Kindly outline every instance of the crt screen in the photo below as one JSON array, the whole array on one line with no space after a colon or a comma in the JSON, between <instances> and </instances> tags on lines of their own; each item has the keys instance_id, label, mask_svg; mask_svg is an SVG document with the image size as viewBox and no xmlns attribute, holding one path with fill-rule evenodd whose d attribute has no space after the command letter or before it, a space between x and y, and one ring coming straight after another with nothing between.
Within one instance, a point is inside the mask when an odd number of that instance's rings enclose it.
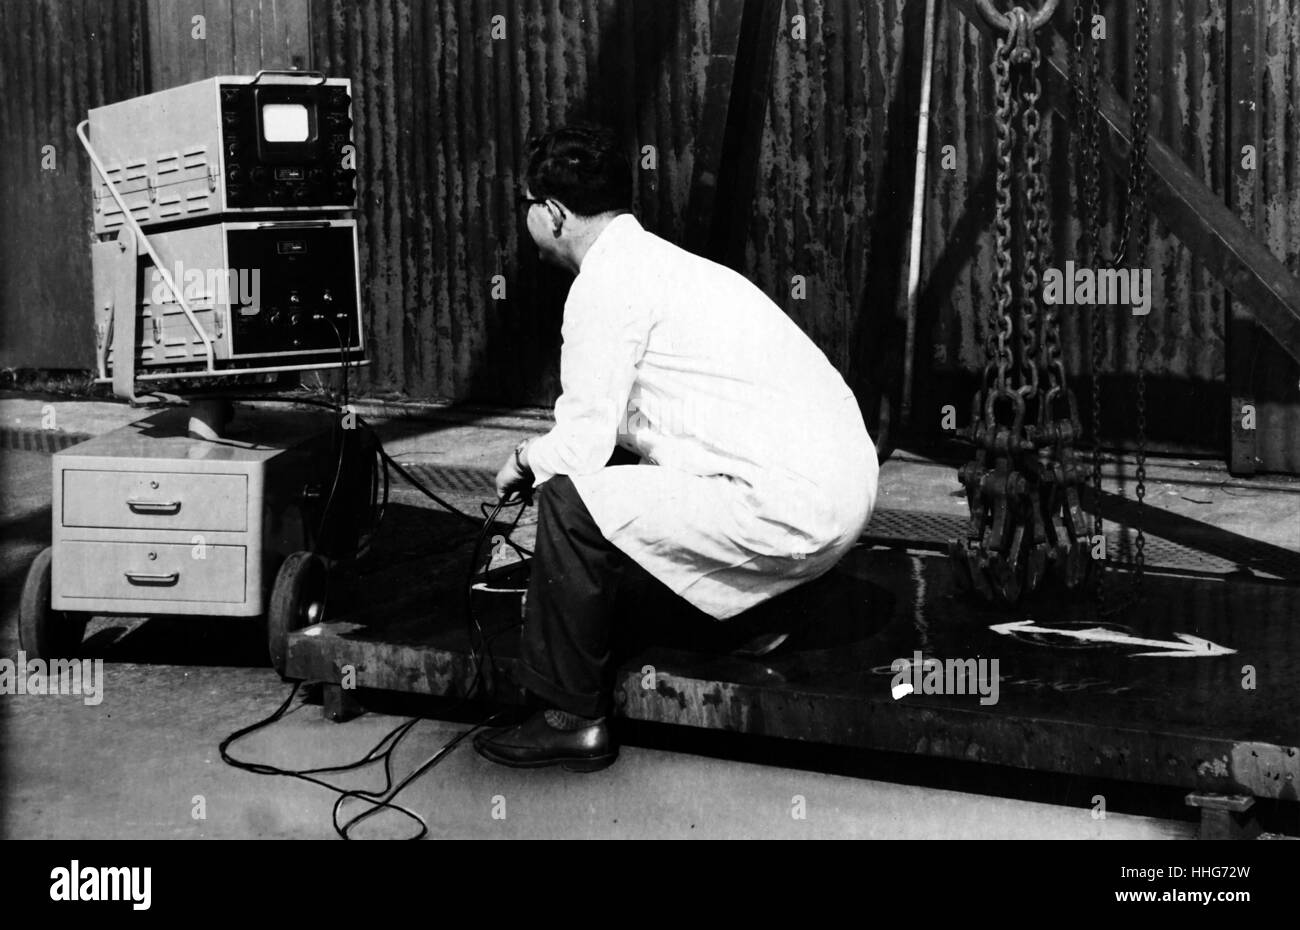
<instances>
[{"instance_id":1,"label":"crt screen","mask_svg":"<svg viewBox=\"0 0 1300 930\"><path fill-rule=\"evenodd\" d=\"M307 142L309 132L308 108L302 104L265 104L262 108L262 129L265 142Z\"/></svg>"}]
</instances>

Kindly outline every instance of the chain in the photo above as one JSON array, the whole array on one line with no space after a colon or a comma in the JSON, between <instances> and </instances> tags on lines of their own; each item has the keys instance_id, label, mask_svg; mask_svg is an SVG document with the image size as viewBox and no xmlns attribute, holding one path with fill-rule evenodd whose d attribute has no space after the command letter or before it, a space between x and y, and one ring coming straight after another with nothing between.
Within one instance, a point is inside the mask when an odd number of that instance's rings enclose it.
<instances>
[{"instance_id":1,"label":"chain","mask_svg":"<svg viewBox=\"0 0 1300 930\"><path fill-rule=\"evenodd\" d=\"M1015 604L1023 592L1037 589L1055 560L1069 587L1076 587L1082 575L1080 537L1087 535L1077 498L1073 445L1079 428L1074 398L1067 388L1057 313L1041 301L1042 275L1053 251L1040 110L1042 53L1034 36L1035 22L1049 16L1056 0L1049 0L1032 18L1023 7L1013 7L1005 17L1006 35L998 37L991 67L995 92L996 183L993 227L995 272L985 334L986 366L984 383L974 397L972 424L958 433L976 446L975 457L959 470L958 477L965 488L971 517L966 537L948 541L959 588L976 590L986 598ZM997 403L1011 403L1012 421L998 421ZM1069 419L1060 418L1053 406L1056 400L1068 401ZM1037 426L1026 425L1027 407L1037 405ZM1044 374L1052 388L1044 390Z\"/></svg>"},{"instance_id":2,"label":"chain","mask_svg":"<svg viewBox=\"0 0 1300 930\"><path fill-rule=\"evenodd\" d=\"M1119 254L1111 265L1119 265L1135 231L1139 242L1146 243L1145 223L1147 218L1146 183L1146 156L1148 125L1148 53L1150 41L1148 0L1137 0L1135 5L1137 33L1134 54L1133 97L1130 118L1130 137L1131 143L1128 164L1127 198L1118 243ZM1142 263L1143 257L1138 255L1138 263Z\"/></svg>"},{"instance_id":3,"label":"chain","mask_svg":"<svg viewBox=\"0 0 1300 930\"><path fill-rule=\"evenodd\" d=\"M1011 59L1013 43L1008 37L999 37L992 68L995 80L997 172L994 227L995 259L994 305L990 307L989 332L993 343L997 372L997 395L1004 396L1008 393L1007 374L1013 362L1008 340L1013 334L1013 323L1010 311L1013 299L1011 279L1012 265L1011 235L1012 181L1012 153L1014 142L1015 103L1011 87Z\"/></svg>"},{"instance_id":4,"label":"chain","mask_svg":"<svg viewBox=\"0 0 1300 930\"><path fill-rule=\"evenodd\" d=\"M1082 235L1079 251L1080 259L1086 260L1091 256L1097 233L1095 218L1097 210L1095 172L1097 163L1092 121L1096 114L1092 99L1092 73L1084 74L1084 70L1090 63L1083 44L1088 28L1083 21L1083 0L1074 0L1074 54L1070 70L1074 83L1074 126L1079 148L1078 176L1080 231ZM1097 2L1093 0L1092 9L1096 14Z\"/></svg>"},{"instance_id":5,"label":"chain","mask_svg":"<svg viewBox=\"0 0 1300 930\"><path fill-rule=\"evenodd\" d=\"M1031 332L1025 336L1025 358L1028 365L1042 351L1041 362L1051 387L1059 391L1066 390L1065 375L1061 357L1058 313L1054 304L1042 305L1039 299L1042 269L1050 265L1052 246L1046 182L1041 156L1039 137L1040 118L1038 104L1042 89L1039 74L1042 52L1034 41L1029 66L1029 82L1023 92L1023 107L1022 125L1024 131L1026 210L1025 262L1022 274L1022 300L1027 307L1027 314L1042 315L1037 322L1040 331L1036 339ZM1033 390L1038 393L1037 367L1033 367Z\"/></svg>"},{"instance_id":6,"label":"chain","mask_svg":"<svg viewBox=\"0 0 1300 930\"><path fill-rule=\"evenodd\" d=\"M1085 52L1085 36L1089 27L1083 21L1082 0L1077 0L1074 10L1074 35L1071 74L1075 95L1075 115L1080 141L1080 190L1082 205L1083 257L1091 257L1093 266L1117 267L1124 262L1134 231L1145 240L1144 223L1147 217L1146 152L1148 112L1149 0L1137 0L1135 5L1137 33L1134 51L1134 71L1126 199L1114 256L1108 259L1101 254L1100 153L1101 119L1099 105L1101 84L1099 51L1094 43ZM1101 17L1101 0L1091 0L1091 20Z\"/></svg>"},{"instance_id":7,"label":"chain","mask_svg":"<svg viewBox=\"0 0 1300 930\"><path fill-rule=\"evenodd\" d=\"M1041 338L1039 332L1042 325L1039 312L1039 284L1050 233L1046 218L1046 190L1040 157L1039 138L1040 117L1038 107L1041 85L1037 72L1042 57L1037 43L1033 41L1028 79L1022 93L1022 121L1024 156L1023 188L1024 192L1023 226L1024 236L1023 260L1021 272L1020 316L1023 378L1020 392L1030 399L1039 393L1038 357Z\"/></svg>"},{"instance_id":8,"label":"chain","mask_svg":"<svg viewBox=\"0 0 1300 930\"><path fill-rule=\"evenodd\" d=\"M1136 221L1136 263L1139 268L1147 261L1148 228L1147 171L1146 157L1148 126L1148 52L1150 40L1148 0L1137 0L1136 7L1137 38L1134 59L1134 81L1132 119L1132 141L1129 163L1129 213ZM1144 579L1145 555L1145 537L1142 527L1144 512L1146 464L1146 389L1145 378L1149 334L1147 316L1142 315L1138 326L1136 399L1138 436L1136 471L1137 528L1134 560L1136 592L1140 595Z\"/></svg>"},{"instance_id":9,"label":"chain","mask_svg":"<svg viewBox=\"0 0 1300 930\"><path fill-rule=\"evenodd\" d=\"M1147 151L1150 25L1149 0L1135 0L1136 28L1126 200L1113 259L1101 253L1100 154L1100 55L1095 43L1085 52L1085 27L1082 0L1075 0L1072 71L1075 99L1075 117L1081 156L1078 183L1081 232L1080 243L1081 264L1116 267L1130 255L1139 267L1146 262L1149 213L1146 155ZM1145 536L1141 526L1144 509L1147 416L1145 373L1149 348L1149 332L1145 315L1138 324L1136 389L1137 423L1136 490L1135 593L1140 593L1145 567ZM1105 343L1103 308L1094 305L1090 317L1092 408L1092 454L1090 482L1094 496L1094 532L1099 535L1105 530L1100 512L1101 480L1101 394L1100 369L1104 361ZM1105 605L1104 567L1097 571L1096 595L1099 606ZM1101 12L1100 0L1090 0L1092 22Z\"/></svg>"},{"instance_id":10,"label":"chain","mask_svg":"<svg viewBox=\"0 0 1300 930\"><path fill-rule=\"evenodd\" d=\"M1088 70L1083 89L1084 104L1080 122L1083 181L1082 195L1085 209L1082 216L1085 250L1094 265L1099 264L1101 215L1100 208L1100 151L1099 147L1100 117L1098 101L1100 78L1100 58L1097 47L1091 45L1086 63ZM1100 0L1092 0L1090 24L1100 15Z\"/></svg>"},{"instance_id":11,"label":"chain","mask_svg":"<svg viewBox=\"0 0 1300 930\"><path fill-rule=\"evenodd\" d=\"M1080 154L1077 176L1081 233L1079 251L1081 264L1087 266L1096 255L1100 224L1097 186L1099 169L1093 121L1097 114L1093 97L1096 78L1096 52L1086 60L1084 39L1087 29L1083 19L1084 0L1074 0L1074 52L1071 69L1075 93L1075 123ZM1100 372L1104 359L1104 338L1101 307L1095 304L1088 315L1090 345L1091 405L1091 458L1089 479L1093 497L1093 530L1095 536L1104 536L1104 524L1100 508L1102 478L1101 473L1102 454L1101 446L1102 413ZM1105 582L1105 566L1103 562L1096 565L1094 592L1099 608L1104 608L1106 599ZM1099 1L1092 0L1092 14L1098 15Z\"/></svg>"}]
</instances>

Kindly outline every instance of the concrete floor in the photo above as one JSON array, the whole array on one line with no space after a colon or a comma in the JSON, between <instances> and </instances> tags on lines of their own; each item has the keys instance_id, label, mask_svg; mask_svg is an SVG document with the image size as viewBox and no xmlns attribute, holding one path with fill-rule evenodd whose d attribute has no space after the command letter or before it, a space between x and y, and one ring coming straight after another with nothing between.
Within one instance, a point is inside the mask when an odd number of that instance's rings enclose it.
<instances>
[{"instance_id":1,"label":"concrete floor","mask_svg":"<svg viewBox=\"0 0 1300 930\"><path fill-rule=\"evenodd\" d=\"M105 659L105 699L95 707L74 696L0 695L0 836L11 838L331 837L332 793L298 781L244 773L222 763L216 748L225 735L272 712L289 690L273 671L258 666L257 631L250 625L151 621L133 630L97 620L88 633L88 652ZM1113 838L1191 837L1193 824L1116 812L1099 821L1088 806L1072 807L870 779L657 748L625 746L615 767L589 776L550 770L523 772L493 766L464 743L398 798L426 819L434 837ZM50 459L45 453L0 452L0 658L17 656L17 595L28 564L49 539ZM1267 521L1249 503L1251 491L1172 463L1155 470L1154 502L1258 539L1300 550L1300 494L1283 493L1271 499ZM324 722L316 706L300 703L282 720L234 747L238 757L298 768L357 759L403 718L374 712L343 725ZM545 420L526 415L461 422L392 421L381 426L390 452L404 460L495 468L524 431L545 430ZM884 467L881 507L965 511L950 468L900 456ZM99 434L142 414L118 404L55 404L60 429ZM467 726L427 718L419 723L396 754L394 769L400 778ZM41 398L0 397L0 428L40 423ZM402 836L413 828L396 815L381 814L359 829L356 836ZM339 784L380 786L378 769L363 780L350 776ZM794 818L795 796L804 798L806 819ZM410 492L398 491L403 504L421 500ZM206 818L192 816L201 796Z\"/></svg>"}]
</instances>

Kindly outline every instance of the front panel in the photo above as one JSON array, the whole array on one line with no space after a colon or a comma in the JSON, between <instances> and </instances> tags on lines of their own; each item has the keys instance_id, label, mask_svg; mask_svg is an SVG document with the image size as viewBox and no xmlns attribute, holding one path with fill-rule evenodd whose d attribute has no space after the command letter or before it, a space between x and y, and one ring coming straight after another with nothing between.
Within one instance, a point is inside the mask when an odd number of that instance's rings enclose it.
<instances>
[{"instance_id":1,"label":"front panel","mask_svg":"<svg viewBox=\"0 0 1300 930\"><path fill-rule=\"evenodd\" d=\"M228 210L322 207L350 208L354 205L350 97L347 84L240 84L227 82L220 84L223 138L226 167L226 198Z\"/></svg>"},{"instance_id":2,"label":"front panel","mask_svg":"<svg viewBox=\"0 0 1300 930\"><path fill-rule=\"evenodd\" d=\"M355 168L352 130L350 81L309 75L277 74L258 77L218 77L90 110L90 142L140 227L187 223L224 214L348 210L355 208ZM128 225L99 173L92 169L95 231L101 235Z\"/></svg>"},{"instance_id":3,"label":"front panel","mask_svg":"<svg viewBox=\"0 0 1300 930\"><path fill-rule=\"evenodd\" d=\"M230 268L259 270L260 299L257 305L239 307L234 314L231 347L234 358L263 358L327 352L351 356L362 348L357 309L358 289L354 224L308 226L269 224L231 226L227 234Z\"/></svg>"},{"instance_id":4,"label":"front panel","mask_svg":"<svg viewBox=\"0 0 1300 930\"><path fill-rule=\"evenodd\" d=\"M231 371L285 364L355 364L364 358L355 220L325 220L218 224L152 232L150 240L213 346L217 368ZM141 370L171 369L181 377L207 363L202 338L150 258L138 257L138 300L135 318L135 365ZM117 363L109 329L101 326L98 335L109 371ZM106 277L96 276L96 305L107 306L114 300Z\"/></svg>"}]
</instances>

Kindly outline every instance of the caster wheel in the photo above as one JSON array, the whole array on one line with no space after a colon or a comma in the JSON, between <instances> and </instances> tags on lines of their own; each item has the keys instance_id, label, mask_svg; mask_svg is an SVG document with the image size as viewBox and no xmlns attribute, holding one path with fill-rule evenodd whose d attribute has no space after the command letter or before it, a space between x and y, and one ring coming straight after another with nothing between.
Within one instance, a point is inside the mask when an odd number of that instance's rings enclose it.
<instances>
[{"instance_id":1,"label":"caster wheel","mask_svg":"<svg viewBox=\"0 0 1300 930\"><path fill-rule=\"evenodd\" d=\"M51 578L52 550L48 547L40 552L29 568L21 595L19 621L19 638L21 647L29 659L49 660L72 657L79 650L89 617L87 615L51 609Z\"/></svg>"},{"instance_id":2,"label":"caster wheel","mask_svg":"<svg viewBox=\"0 0 1300 930\"><path fill-rule=\"evenodd\" d=\"M289 556L278 571L271 595L266 620L267 646L272 666L283 676L287 651L287 638L290 633L324 619L328 585L328 567L323 559L311 552L299 551Z\"/></svg>"}]
</instances>

